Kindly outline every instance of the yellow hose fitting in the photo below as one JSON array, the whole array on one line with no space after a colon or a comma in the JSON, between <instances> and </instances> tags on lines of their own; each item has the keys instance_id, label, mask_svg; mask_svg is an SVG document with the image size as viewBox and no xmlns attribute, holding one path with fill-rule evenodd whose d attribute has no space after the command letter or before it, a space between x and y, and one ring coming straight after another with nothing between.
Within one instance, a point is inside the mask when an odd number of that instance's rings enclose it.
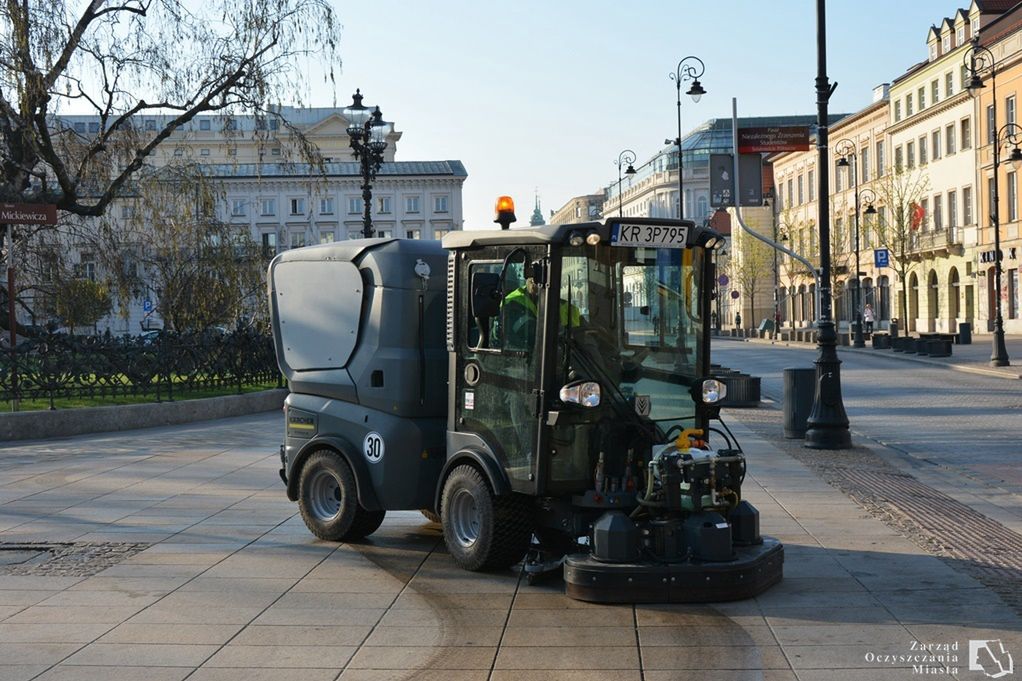
<instances>
[{"instance_id":1,"label":"yellow hose fitting","mask_svg":"<svg viewBox=\"0 0 1022 681\"><path fill-rule=\"evenodd\" d=\"M696 428L686 428L680 433L675 442L676 449L681 450L687 450L691 448L691 444L690 439L703 435L703 430Z\"/></svg>"}]
</instances>

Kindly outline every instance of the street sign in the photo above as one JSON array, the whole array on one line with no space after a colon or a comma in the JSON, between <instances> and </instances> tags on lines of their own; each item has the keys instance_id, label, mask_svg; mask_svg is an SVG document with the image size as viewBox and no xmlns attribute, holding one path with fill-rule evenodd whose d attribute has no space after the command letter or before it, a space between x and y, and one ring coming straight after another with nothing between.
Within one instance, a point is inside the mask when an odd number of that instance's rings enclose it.
<instances>
[{"instance_id":1,"label":"street sign","mask_svg":"<svg viewBox=\"0 0 1022 681\"><path fill-rule=\"evenodd\" d=\"M718 284L721 286L725 286L729 283L729 279L727 275L725 274L721 274L718 278Z\"/></svg>"},{"instance_id":2,"label":"street sign","mask_svg":"<svg viewBox=\"0 0 1022 681\"><path fill-rule=\"evenodd\" d=\"M711 207L726 207L735 205L735 188L733 175L733 154L710 154L710 181ZM740 206L762 206L762 157L758 154L743 154L738 157L741 177L741 186L738 191Z\"/></svg>"},{"instance_id":3,"label":"street sign","mask_svg":"<svg viewBox=\"0 0 1022 681\"><path fill-rule=\"evenodd\" d=\"M0 223L51 225L57 225L56 207L54 204L0 203Z\"/></svg>"},{"instance_id":4,"label":"street sign","mask_svg":"<svg viewBox=\"0 0 1022 681\"><path fill-rule=\"evenodd\" d=\"M145 299L143 302L143 312L149 313L153 311L153 305L151 299Z\"/></svg>"},{"instance_id":5,"label":"street sign","mask_svg":"<svg viewBox=\"0 0 1022 681\"><path fill-rule=\"evenodd\" d=\"M889 266L889 249L884 248L874 250L874 257L875 267L880 268L884 268Z\"/></svg>"},{"instance_id":6,"label":"street sign","mask_svg":"<svg viewBox=\"0 0 1022 681\"><path fill-rule=\"evenodd\" d=\"M730 294L732 299L737 299L741 296L738 290L732 290Z\"/></svg>"},{"instance_id":7,"label":"street sign","mask_svg":"<svg viewBox=\"0 0 1022 681\"><path fill-rule=\"evenodd\" d=\"M739 154L770 152L805 151L809 150L809 130L807 126L787 126L785 127L763 127L739 128L737 132Z\"/></svg>"}]
</instances>

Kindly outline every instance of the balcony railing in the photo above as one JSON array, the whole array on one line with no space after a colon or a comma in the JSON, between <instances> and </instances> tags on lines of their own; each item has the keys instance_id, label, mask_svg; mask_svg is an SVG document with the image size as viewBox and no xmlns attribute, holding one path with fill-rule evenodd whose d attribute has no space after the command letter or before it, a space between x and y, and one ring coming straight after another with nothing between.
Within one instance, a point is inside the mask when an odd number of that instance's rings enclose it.
<instances>
[{"instance_id":1,"label":"balcony railing","mask_svg":"<svg viewBox=\"0 0 1022 681\"><path fill-rule=\"evenodd\" d=\"M914 257L919 257L955 253L960 253L962 249L961 238L962 229L946 227L939 230L929 231L914 231L909 235L908 250Z\"/></svg>"}]
</instances>

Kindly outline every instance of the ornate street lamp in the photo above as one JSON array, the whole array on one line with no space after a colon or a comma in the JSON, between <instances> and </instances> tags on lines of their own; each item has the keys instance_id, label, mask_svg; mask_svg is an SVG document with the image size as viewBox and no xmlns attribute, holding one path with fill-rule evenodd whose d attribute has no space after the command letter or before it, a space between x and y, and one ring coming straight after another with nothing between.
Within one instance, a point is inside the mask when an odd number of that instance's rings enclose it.
<instances>
[{"instance_id":1,"label":"ornate street lamp","mask_svg":"<svg viewBox=\"0 0 1022 681\"><path fill-rule=\"evenodd\" d=\"M682 140L681 109L681 88L683 82L693 81L686 93L697 103L706 92L698 79L704 74L705 68L704 63L697 57L690 55L679 61L675 72L669 73L669 78L675 81L677 93L677 136L674 141L678 150L679 210L679 218L684 220L684 212ZM669 139L664 143L670 143Z\"/></svg>"},{"instance_id":2,"label":"ornate street lamp","mask_svg":"<svg viewBox=\"0 0 1022 681\"><path fill-rule=\"evenodd\" d=\"M855 259L855 286L853 296L853 305L855 312L853 347L858 348L865 348L865 343L862 328L861 299L860 233L860 199L858 169L859 158L857 146L854 142L848 139L842 139L835 144L835 154L841 157L837 163L838 167L847 168L854 184L854 194L855 228L854 237Z\"/></svg>"},{"instance_id":3,"label":"ornate street lamp","mask_svg":"<svg viewBox=\"0 0 1022 681\"><path fill-rule=\"evenodd\" d=\"M994 134L992 154L993 180L990 215L994 233L995 259L994 271L995 277L994 287L995 291L996 310L992 343L991 366L1008 366L1010 363L1005 343L1001 300L1002 262L999 227L999 192L998 169L1001 162L1000 155L1001 146L1009 143L1015 146L1009 158L1013 163L1022 161L1022 154L1019 150L1020 135L1022 128L1013 123L1007 123ZM992 91L992 118L995 128L997 119L996 108L996 63L990 50L980 45L978 36L974 36L971 42L971 46L964 56L964 65L970 75L967 87L972 97L978 97L985 86L981 74L985 71L989 71Z\"/></svg>"},{"instance_id":4,"label":"ornate street lamp","mask_svg":"<svg viewBox=\"0 0 1022 681\"><path fill-rule=\"evenodd\" d=\"M383 121L379 106L370 112L369 108L362 105L363 98L358 88L353 96L353 104L342 111L349 124L347 130L350 145L356 160L360 161L360 172L363 182L361 189L364 204L363 223L363 238L372 238L374 232L371 215L372 197L372 184L384 160L384 151L387 146L386 138L391 125Z\"/></svg>"},{"instance_id":5,"label":"ornate street lamp","mask_svg":"<svg viewBox=\"0 0 1022 681\"><path fill-rule=\"evenodd\" d=\"M627 168L623 171L625 175L633 175L637 173L632 164L635 162L636 158L635 152L627 149L620 153L618 159L614 162L618 169L618 182L619 212L619 218L623 215L622 178L622 173L621 166L627 164Z\"/></svg>"},{"instance_id":6,"label":"ornate street lamp","mask_svg":"<svg viewBox=\"0 0 1022 681\"><path fill-rule=\"evenodd\" d=\"M829 124L828 105L833 89L828 78L826 64L826 0L817 0L817 58L818 66L816 84L818 115L817 127L818 175L818 219L821 249L819 287L820 312L817 325L818 331L817 339L819 354L816 360L816 389L812 410L807 421L806 446L813 449L842 449L851 447L849 421L843 403L840 376L840 362L836 349L837 338L832 317L830 241L829 220L830 216L829 191L829 159L828 150Z\"/></svg>"}]
</instances>

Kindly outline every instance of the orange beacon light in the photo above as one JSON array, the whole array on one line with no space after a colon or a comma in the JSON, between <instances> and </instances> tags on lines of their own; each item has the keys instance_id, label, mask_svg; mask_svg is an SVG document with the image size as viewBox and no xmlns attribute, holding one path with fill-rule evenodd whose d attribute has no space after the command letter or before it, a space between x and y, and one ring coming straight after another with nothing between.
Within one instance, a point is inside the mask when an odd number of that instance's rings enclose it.
<instances>
[{"instance_id":1,"label":"orange beacon light","mask_svg":"<svg viewBox=\"0 0 1022 681\"><path fill-rule=\"evenodd\" d=\"M513 199L509 196L499 196L495 205L496 216L494 222L500 224L501 228L505 230L509 228L510 223L517 221L514 211L514 204Z\"/></svg>"}]
</instances>

